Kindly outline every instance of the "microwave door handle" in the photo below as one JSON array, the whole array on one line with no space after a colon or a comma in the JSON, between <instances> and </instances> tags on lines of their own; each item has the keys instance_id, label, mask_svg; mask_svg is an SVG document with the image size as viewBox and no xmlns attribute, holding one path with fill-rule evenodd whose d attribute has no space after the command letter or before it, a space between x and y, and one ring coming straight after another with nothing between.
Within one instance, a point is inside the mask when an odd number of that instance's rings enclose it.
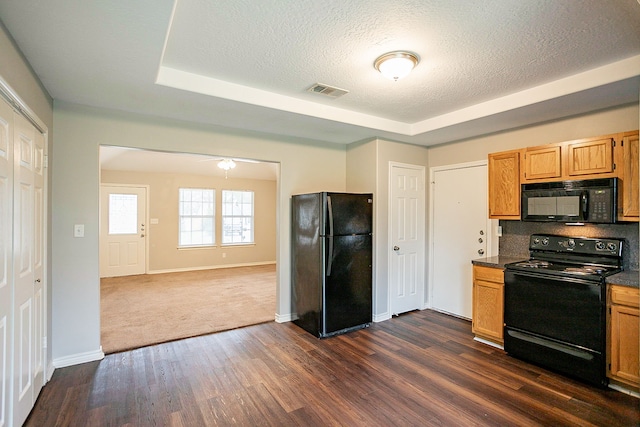
<instances>
[{"instance_id":1,"label":"microwave door handle","mask_svg":"<svg viewBox=\"0 0 640 427\"><path fill-rule=\"evenodd\" d=\"M581 204L582 216L584 220L587 220L588 212L588 193L589 192L586 191L582 192L580 198Z\"/></svg>"}]
</instances>

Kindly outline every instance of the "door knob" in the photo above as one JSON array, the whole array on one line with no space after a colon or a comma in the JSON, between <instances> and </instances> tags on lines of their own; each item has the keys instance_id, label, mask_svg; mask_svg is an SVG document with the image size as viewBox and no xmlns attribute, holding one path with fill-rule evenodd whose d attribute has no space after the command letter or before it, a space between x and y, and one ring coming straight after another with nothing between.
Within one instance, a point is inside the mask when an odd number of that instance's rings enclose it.
<instances>
[{"instance_id":1,"label":"door knob","mask_svg":"<svg viewBox=\"0 0 640 427\"><path fill-rule=\"evenodd\" d=\"M483 243L483 239L481 238L479 238L478 241L479 243Z\"/></svg>"},{"instance_id":2,"label":"door knob","mask_svg":"<svg viewBox=\"0 0 640 427\"><path fill-rule=\"evenodd\" d=\"M484 235L484 231L482 230L480 230L479 233L480 235Z\"/></svg>"},{"instance_id":3,"label":"door knob","mask_svg":"<svg viewBox=\"0 0 640 427\"><path fill-rule=\"evenodd\" d=\"M395 251L399 251L400 248L398 246L394 246L393 249Z\"/></svg>"},{"instance_id":4,"label":"door knob","mask_svg":"<svg viewBox=\"0 0 640 427\"><path fill-rule=\"evenodd\" d=\"M143 234L140 235L141 239L142 238L146 236Z\"/></svg>"},{"instance_id":5,"label":"door knob","mask_svg":"<svg viewBox=\"0 0 640 427\"><path fill-rule=\"evenodd\" d=\"M479 249L478 252L478 254L483 255L485 253L484 249Z\"/></svg>"}]
</instances>

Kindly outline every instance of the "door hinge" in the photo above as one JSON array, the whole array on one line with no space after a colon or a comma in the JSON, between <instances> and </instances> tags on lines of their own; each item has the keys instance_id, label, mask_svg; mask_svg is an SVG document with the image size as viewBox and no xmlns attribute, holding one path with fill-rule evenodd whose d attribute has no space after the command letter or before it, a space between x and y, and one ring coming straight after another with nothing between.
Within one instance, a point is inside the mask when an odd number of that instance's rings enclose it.
<instances>
[{"instance_id":1,"label":"door hinge","mask_svg":"<svg viewBox=\"0 0 640 427\"><path fill-rule=\"evenodd\" d=\"M613 148L614 147L616 146L616 142L614 138L611 138L611 143Z\"/></svg>"},{"instance_id":2,"label":"door hinge","mask_svg":"<svg viewBox=\"0 0 640 427\"><path fill-rule=\"evenodd\" d=\"M44 168L48 168L48 154L45 154L43 160L43 164Z\"/></svg>"},{"instance_id":3,"label":"door hinge","mask_svg":"<svg viewBox=\"0 0 640 427\"><path fill-rule=\"evenodd\" d=\"M615 163L613 165L613 170L616 170L616 166L617 167Z\"/></svg>"}]
</instances>

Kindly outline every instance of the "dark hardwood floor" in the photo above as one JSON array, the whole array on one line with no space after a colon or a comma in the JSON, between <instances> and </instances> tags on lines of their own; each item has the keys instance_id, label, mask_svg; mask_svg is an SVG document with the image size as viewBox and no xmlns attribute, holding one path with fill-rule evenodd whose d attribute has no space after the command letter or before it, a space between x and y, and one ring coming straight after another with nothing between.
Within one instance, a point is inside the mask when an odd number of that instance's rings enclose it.
<instances>
[{"instance_id":1,"label":"dark hardwood floor","mask_svg":"<svg viewBox=\"0 0 640 427\"><path fill-rule=\"evenodd\" d=\"M256 426L455 426L478 425L494 426L565 425L629 426L638 425L640 415L639 400L623 393L592 387L509 357L502 351L473 341L469 322L427 310L407 314L346 335L319 340L290 323L284 324L270 323L108 355L104 360L56 370L51 381L44 387L26 426L147 426L164 425L187 426L227 425Z\"/></svg>"}]
</instances>

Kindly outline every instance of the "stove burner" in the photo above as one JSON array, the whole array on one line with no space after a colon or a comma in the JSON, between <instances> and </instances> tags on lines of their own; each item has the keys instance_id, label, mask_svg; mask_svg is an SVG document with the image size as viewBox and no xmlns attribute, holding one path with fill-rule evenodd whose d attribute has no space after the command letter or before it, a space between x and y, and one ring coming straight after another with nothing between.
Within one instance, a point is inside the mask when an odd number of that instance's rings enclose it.
<instances>
[{"instance_id":1,"label":"stove burner","mask_svg":"<svg viewBox=\"0 0 640 427\"><path fill-rule=\"evenodd\" d=\"M582 266L584 267L568 267L563 270L568 273L581 274L602 274L605 270L601 268Z\"/></svg>"},{"instance_id":2,"label":"stove burner","mask_svg":"<svg viewBox=\"0 0 640 427\"><path fill-rule=\"evenodd\" d=\"M536 268L546 268L550 266L551 265L548 261L538 260L533 259L527 261L516 263L515 265L519 267Z\"/></svg>"}]
</instances>

